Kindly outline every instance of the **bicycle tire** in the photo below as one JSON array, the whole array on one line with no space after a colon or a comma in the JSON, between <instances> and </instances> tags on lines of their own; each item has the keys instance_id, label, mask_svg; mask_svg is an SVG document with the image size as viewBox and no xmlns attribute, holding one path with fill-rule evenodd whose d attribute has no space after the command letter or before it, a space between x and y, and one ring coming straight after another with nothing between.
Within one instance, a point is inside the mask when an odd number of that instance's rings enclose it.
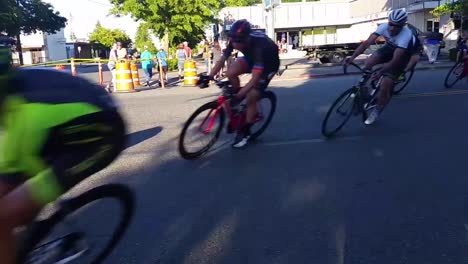
<instances>
[{"instance_id":1,"label":"bicycle tire","mask_svg":"<svg viewBox=\"0 0 468 264\"><path fill-rule=\"evenodd\" d=\"M400 88L396 89L393 90L393 95L397 95L398 94L405 89L407 85L408 85L414 74L414 68L413 68L408 72L410 73L404 84Z\"/></svg>"},{"instance_id":2,"label":"bicycle tire","mask_svg":"<svg viewBox=\"0 0 468 264\"><path fill-rule=\"evenodd\" d=\"M334 102L329 109L322 124L322 133L325 137L329 138L333 136L345 125L352 115L355 107L356 101L357 96L359 96L357 93L357 89L353 87L347 90L340 95ZM342 123L335 128L330 131L327 128L327 124L330 117L333 112L334 108L339 105L346 96L350 97L345 100L352 99L353 101L352 106L349 110ZM356 94L354 98L350 98L352 94Z\"/></svg>"},{"instance_id":3,"label":"bicycle tire","mask_svg":"<svg viewBox=\"0 0 468 264\"><path fill-rule=\"evenodd\" d=\"M197 158L204 154L215 144L219 137L224 124L225 116L225 112L222 108L218 116L220 119L220 125L215 133L215 135L211 141L204 147L200 150L195 152L188 152L184 144L184 141L186 133L190 125L199 114L207 110L212 110L217 109L218 105L217 101L213 101L205 104L198 108L189 118L186 122L179 137L179 147L178 145L180 155L185 159L189 159L188 160Z\"/></svg>"},{"instance_id":4,"label":"bicycle tire","mask_svg":"<svg viewBox=\"0 0 468 264\"><path fill-rule=\"evenodd\" d=\"M277 99L275 94L271 91L265 91L260 98L260 100L266 98L271 101L271 108L265 123L264 123L258 131L252 133L250 139L253 140L257 139L266 129L271 122L274 114L276 110Z\"/></svg>"},{"instance_id":5,"label":"bicycle tire","mask_svg":"<svg viewBox=\"0 0 468 264\"><path fill-rule=\"evenodd\" d=\"M50 217L44 220L35 222L29 226L26 232L26 241L19 250L18 257L19 263L25 263L30 252L36 248L41 241L47 237L54 227L65 219L67 215L91 203L104 198L113 198L118 200L123 210L121 219L110 240L105 247L90 264L98 264L102 263L115 247L122 238L129 225L134 214L135 206L135 200L133 192L127 186L120 184L106 184L90 190L74 198L68 199L61 202L63 206Z\"/></svg>"},{"instance_id":6,"label":"bicycle tire","mask_svg":"<svg viewBox=\"0 0 468 264\"><path fill-rule=\"evenodd\" d=\"M457 77L453 83L449 83L449 78L453 72L457 67L463 66L463 64L461 63L456 63L449 71L446 77L444 82L444 86L447 88L450 88L454 86L458 81L462 79L462 78Z\"/></svg>"}]
</instances>

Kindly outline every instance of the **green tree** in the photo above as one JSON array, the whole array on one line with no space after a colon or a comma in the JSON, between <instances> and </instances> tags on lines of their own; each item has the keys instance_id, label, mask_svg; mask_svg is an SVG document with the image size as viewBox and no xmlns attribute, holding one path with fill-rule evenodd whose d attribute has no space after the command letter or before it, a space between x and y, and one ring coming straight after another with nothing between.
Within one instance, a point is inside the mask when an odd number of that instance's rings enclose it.
<instances>
[{"instance_id":1,"label":"green tree","mask_svg":"<svg viewBox=\"0 0 468 264\"><path fill-rule=\"evenodd\" d=\"M221 1L221 7L227 7L244 6L249 6L262 3L262 0L223 0L225 1Z\"/></svg>"},{"instance_id":2,"label":"green tree","mask_svg":"<svg viewBox=\"0 0 468 264\"><path fill-rule=\"evenodd\" d=\"M71 32L70 35L70 40L74 42L78 39L77 38L74 32Z\"/></svg>"},{"instance_id":3,"label":"green tree","mask_svg":"<svg viewBox=\"0 0 468 264\"><path fill-rule=\"evenodd\" d=\"M453 12L461 15L468 16L468 0L460 0L456 1L452 0L452 1L445 4L441 5L430 12L437 17L452 13Z\"/></svg>"},{"instance_id":4,"label":"green tree","mask_svg":"<svg viewBox=\"0 0 468 264\"><path fill-rule=\"evenodd\" d=\"M167 41L172 45L186 40L192 43L196 43L203 38L205 28L207 24L214 21L214 10L220 9L220 2L217 0L199 0L195 1L191 0L110 0L114 7L110 12L117 15L130 15L136 20L148 23L156 36L160 38L166 37Z\"/></svg>"},{"instance_id":5,"label":"green tree","mask_svg":"<svg viewBox=\"0 0 468 264\"><path fill-rule=\"evenodd\" d=\"M128 47L132 42L129 36L123 31L119 29L109 29L102 26L99 21L98 21L94 30L89 36L89 41L94 44L95 48L108 48L112 46L116 42L121 42L124 46Z\"/></svg>"},{"instance_id":6,"label":"green tree","mask_svg":"<svg viewBox=\"0 0 468 264\"><path fill-rule=\"evenodd\" d=\"M150 52L154 53L156 52L156 48L153 42L152 41L151 37L149 24L145 23L141 23L137 29L136 35L135 38L135 47L140 49L143 50L144 46L148 46Z\"/></svg>"},{"instance_id":7,"label":"green tree","mask_svg":"<svg viewBox=\"0 0 468 264\"><path fill-rule=\"evenodd\" d=\"M221 1L217 0L109 0L113 6L111 13L115 15L130 15L137 21L143 21L147 23L149 29L151 29L155 35L167 41L169 45L173 46L183 41L187 41L193 45L203 39L206 26L216 21L215 17L221 8L229 6L241 6L261 3L261 0L225 0Z\"/></svg>"},{"instance_id":8,"label":"green tree","mask_svg":"<svg viewBox=\"0 0 468 264\"><path fill-rule=\"evenodd\" d=\"M40 0L2 0L0 7L0 32L4 32L11 36L15 36L17 40L17 49L19 52L20 63L23 64L23 59L22 55L20 34L23 33L27 34L36 33L38 30L46 33L55 33L66 26L67 19L61 16L59 12L54 11L52 4L45 3Z\"/></svg>"}]
</instances>

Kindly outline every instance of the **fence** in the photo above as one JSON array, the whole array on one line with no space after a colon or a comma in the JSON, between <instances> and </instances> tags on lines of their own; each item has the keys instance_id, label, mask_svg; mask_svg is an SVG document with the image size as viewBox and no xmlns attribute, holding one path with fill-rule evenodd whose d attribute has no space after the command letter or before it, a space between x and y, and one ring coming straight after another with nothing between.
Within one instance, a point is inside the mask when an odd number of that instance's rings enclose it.
<instances>
[{"instance_id":1,"label":"fence","mask_svg":"<svg viewBox=\"0 0 468 264\"><path fill-rule=\"evenodd\" d=\"M21 66L22 67L41 67L54 68L58 70L70 71L73 76L78 76L83 77L91 81L99 83L99 85L104 86L111 83L112 77L112 73L106 70L107 66L105 67L102 65L110 63L108 59L102 59L98 58L94 59L83 59L72 58L68 59L47 62ZM151 59L129 59L127 60L120 60L116 63L128 63L132 65L139 65L143 61L147 61ZM165 87L165 83L164 72L161 64L159 61L159 80L163 89ZM134 69L134 75L132 78L135 84L139 86L139 79L141 75L138 72L138 66L132 68L136 68L136 73ZM134 80L136 77L138 80ZM115 82L114 85L115 88Z\"/></svg>"}]
</instances>

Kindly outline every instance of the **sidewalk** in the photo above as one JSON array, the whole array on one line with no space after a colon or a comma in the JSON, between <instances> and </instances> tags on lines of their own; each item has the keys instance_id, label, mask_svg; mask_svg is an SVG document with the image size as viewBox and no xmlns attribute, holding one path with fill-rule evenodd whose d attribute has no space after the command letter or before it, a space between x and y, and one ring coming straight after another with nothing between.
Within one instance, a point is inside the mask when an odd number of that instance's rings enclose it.
<instances>
[{"instance_id":1,"label":"sidewalk","mask_svg":"<svg viewBox=\"0 0 468 264\"><path fill-rule=\"evenodd\" d=\"M275 77L274 80L283 80L300 79L321 78L337 76L340 76L344 75L343 69L343 65L333 65L327 66L314 64L310 63L311 64L299 64L291 65L286 69L281 69L278 76ZM454 64L454 61L445 60L441 60L431 65L428 61L420 61L416 67L416 71L423 70L451 68ZM361 74L355 67L350 66L348 70L348 74ZM360 66L364 64L364 60L359 60L355 62Z\"/></svg>"}]
</instances>

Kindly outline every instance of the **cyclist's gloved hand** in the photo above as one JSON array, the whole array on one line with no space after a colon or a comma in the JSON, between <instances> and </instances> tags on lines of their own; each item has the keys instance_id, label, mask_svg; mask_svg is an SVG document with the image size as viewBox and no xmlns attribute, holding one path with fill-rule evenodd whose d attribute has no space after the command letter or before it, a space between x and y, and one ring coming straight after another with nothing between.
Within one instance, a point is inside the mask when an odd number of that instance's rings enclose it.
<instances>
[{"instance_id":1,"label":"cyclist's gloved hand","mask_svg":"<svg viewBox=\"0 0 468 264\"><path fill-rule=\"evenodd\" d=\"M210 76L205 74L201 74L197 77L199 77L197 82L197 86L199 86L201 88L205 88L209 86Z\"/></svg>"}]
</instances>

